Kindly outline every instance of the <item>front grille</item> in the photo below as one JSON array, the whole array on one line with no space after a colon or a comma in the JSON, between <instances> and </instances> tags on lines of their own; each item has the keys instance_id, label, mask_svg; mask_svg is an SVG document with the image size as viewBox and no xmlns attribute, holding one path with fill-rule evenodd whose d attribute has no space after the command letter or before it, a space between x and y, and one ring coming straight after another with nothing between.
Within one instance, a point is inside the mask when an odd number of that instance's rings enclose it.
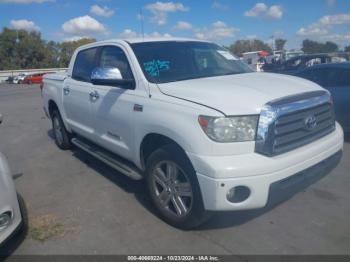
<instances>
[{"instance_id":1,"label":"front grille","mask_svg":"<svg viewBox=\"0 0 350 262\"><path fill-rule=\"evenodd\" d=\"M310 143L332 132L335 128L335 120L333 107L331 99L328 93L324 91L318 91L301 94L303 95L292 96L274 101L267 104L262 111L259 122L258 133L256 147L256 152L266 155L272 156L284 153Z\"/></svg>"}]
</instances>

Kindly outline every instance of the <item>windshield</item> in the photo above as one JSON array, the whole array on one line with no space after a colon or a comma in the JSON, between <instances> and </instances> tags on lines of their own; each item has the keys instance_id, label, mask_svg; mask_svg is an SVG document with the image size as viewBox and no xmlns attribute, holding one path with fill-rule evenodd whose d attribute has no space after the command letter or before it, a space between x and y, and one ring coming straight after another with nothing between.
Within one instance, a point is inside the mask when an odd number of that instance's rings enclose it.
<instances>
[{"instance_id":1,"label":"windshield","mask_svg":"<svg viewBox=\"0 0 350 262\"><path fill-rule=\"evenodd\" d=\"M155 83L164 83L191 79L218 76L253 72L247 65L238 59L225 49L215 44L202 42L166 41L160 42L150 42L130 44L148 81Z\"/></svg>"}]
</instances>

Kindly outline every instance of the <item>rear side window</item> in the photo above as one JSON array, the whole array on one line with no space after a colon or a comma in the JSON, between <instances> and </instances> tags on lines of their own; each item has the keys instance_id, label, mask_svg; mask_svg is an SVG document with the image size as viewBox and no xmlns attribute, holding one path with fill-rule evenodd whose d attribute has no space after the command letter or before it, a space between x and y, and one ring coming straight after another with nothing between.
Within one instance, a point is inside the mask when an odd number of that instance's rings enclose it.
<instances>
[{"instance_id":1,"label":"rear side window","mask_svg":"<svg viewBox=\"0 0 350 262\"><path fill-rule=\"evenodd\" d=\"M90 79L92 71L95 67L95 58L97 50L97 48L91 48L89 49L83 50L78 53L76 57L74 65L72 74L72 78L79 81L90 82Z\"/></svg>"}]
</instances>

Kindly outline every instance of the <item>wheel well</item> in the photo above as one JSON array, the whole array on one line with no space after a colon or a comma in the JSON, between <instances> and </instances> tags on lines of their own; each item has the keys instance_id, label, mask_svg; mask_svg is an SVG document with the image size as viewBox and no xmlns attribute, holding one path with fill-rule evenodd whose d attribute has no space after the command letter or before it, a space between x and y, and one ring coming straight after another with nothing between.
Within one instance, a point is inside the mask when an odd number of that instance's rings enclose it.
<instances>
[{"instance_id":1,"label":"wheel well","mask_svg":"<svg viewBox=\"0 0 350 262\"><path fill-rule=\"evenodd\" d=\"M48 110L49 108L49 114L51 118L52 116L52 112L53 114L54 110L58 110L58 107L56 103L52 100L49 101L49 106Z\"/></svg>"},{"instance_id":2,"label":"wheel well","mask_svg":"<svg viewBox=\"0 0 350 262\"><path fill-rule=\"evenodd\" d=\"M177 146L183 151L184 151L175 141L165 136L159 134L153 133L152 134L148 134L143 140L141 144L140 154L142 167L146 167L147 160L152 153L156 150L165 145L172 144L176 145Z\"/></svg>"}]
</instances>

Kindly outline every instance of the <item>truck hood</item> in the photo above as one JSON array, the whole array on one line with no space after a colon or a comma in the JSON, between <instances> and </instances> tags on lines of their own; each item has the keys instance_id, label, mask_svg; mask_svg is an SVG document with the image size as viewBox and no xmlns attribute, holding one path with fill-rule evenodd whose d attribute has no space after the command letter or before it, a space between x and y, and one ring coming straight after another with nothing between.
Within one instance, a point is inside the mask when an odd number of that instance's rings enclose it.
<instances>
[{"instance_id":1,"label":"truck hood","mask_svg":"<svg viewBox=\"0 0 350 262\"><path fill-rule=\"evenodd\" d=\"M188 80L168 83L158 84L162 93L175 97L210 107L222 112L226 115L236 115L259 114L262 107L268 102L283 97L300 93L318 90L322 90L321 87L309 81L298 77L269 73L247 73L241 74Z\"/></svg>"}]
</instances>

